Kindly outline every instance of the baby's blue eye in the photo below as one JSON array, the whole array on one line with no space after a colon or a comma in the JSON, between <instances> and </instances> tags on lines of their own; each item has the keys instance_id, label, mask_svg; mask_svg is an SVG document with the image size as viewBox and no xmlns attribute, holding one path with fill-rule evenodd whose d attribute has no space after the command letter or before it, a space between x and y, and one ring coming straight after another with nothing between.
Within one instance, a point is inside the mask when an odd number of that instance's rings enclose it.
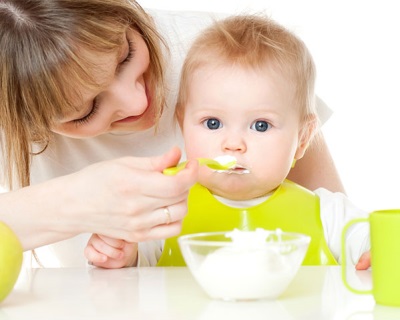
<instances>
[{"instance_id":1,"label":"baby's blue eye","mask_svg":"<svg viewBox=\"0 0 400 320\"><path fill-rule=\"evenodd\" d=\"M255 130L259 132L263 132L267 131L270 127L271 126L267 121L261 120L257 120L259 121L255 121L251 126L251 129Z\"/></svg>"},{"instance_id":2,"label":"baby's blue eye","mask_svg":"<svg viewBox=\"0 0 400 320\"><path fill-rule=\"evenodd\" d=\"M212 118L204 121L204 125L209 129L211 130L215 130L221 128L222 126L222 124L218 119Z\"/></svg>"}]
</instances>

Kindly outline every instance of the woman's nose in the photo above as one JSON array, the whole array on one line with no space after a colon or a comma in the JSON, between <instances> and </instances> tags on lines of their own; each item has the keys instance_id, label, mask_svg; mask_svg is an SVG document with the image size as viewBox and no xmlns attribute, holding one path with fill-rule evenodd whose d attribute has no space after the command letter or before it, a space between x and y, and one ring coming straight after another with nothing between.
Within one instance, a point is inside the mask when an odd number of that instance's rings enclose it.
<instances>
[{"instance_id":1,"label":"woman's nose","mask_svg":"<svg viewBox=\"0 0 400 320\"><path fill-rule=\"evenodd\" d=\"M145 82L143 77L142 77L133 82L129 81L125 82L121 82L114 86L112 93L115 107L118 109L118 114L125 116L134 116L142 114L148 106L148 100L146 86Z\"/></svg>"}]
</instances>

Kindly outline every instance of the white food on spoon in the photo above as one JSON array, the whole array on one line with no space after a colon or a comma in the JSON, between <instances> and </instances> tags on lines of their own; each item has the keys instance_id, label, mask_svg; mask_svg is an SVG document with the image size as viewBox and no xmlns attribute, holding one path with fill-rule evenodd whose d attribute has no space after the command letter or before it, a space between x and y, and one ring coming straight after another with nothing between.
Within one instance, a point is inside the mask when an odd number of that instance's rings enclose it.
<instances>
[{"instance_id":1,"label":"white food on spoon","mask_svg":"<svg viewBox=\"0 0 400 320\"><path fill-rule=\"evenodd\" d=\"M218 156L213 159L218 162L222 165L225 165L231 162L237 163L235 162L237 161L236 157L229 155L225 155L221 156Z\"/></svg>"},{"instance_id":2,"label":"white food on spoon","mask_svg":"<svg viewBox=\"0 0 400 320\"><path fill-rule=\"evenodd\" d=\"M221 156L218 156L213 159L223 165L229 164L230 162L235 163L233 166L228 169L224 170L214 170L219 173L238 174L243 174L250 173L250 170L240 165L236 164L236 163L237 161L236 157L229 155L225 155Z\"/></svg>"}]
</instances>

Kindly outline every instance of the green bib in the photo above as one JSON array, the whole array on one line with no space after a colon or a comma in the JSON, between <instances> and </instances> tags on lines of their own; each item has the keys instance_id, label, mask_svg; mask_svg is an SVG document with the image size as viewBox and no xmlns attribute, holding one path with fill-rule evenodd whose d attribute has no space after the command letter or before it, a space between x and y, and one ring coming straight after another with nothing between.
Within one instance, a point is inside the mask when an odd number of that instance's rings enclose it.
<instances>
[{"instance_id":1,"label":"green bib","mask_svg":"<svg viewBox=\"0 0 400 320\"><path fill-rule=\"evenodd\" d=\"M311 240L308 251L302 265L337 265L336 261L329 249L325 239L320 214L320 208L319 197L310 191L286 179L267 200L255 206L247 208L233 208L221 203L203 186L196 184L190 191L188 201L188 213L183 221L182 230L180 235L205 232L229 231L235 228L250 231L260 228L271 230L279 228L283 231L301 233L311 236ZM166 240L162 254L157 266L186 266L181 254L177 240L178 236Z\"/></svg>"}]
</instances>

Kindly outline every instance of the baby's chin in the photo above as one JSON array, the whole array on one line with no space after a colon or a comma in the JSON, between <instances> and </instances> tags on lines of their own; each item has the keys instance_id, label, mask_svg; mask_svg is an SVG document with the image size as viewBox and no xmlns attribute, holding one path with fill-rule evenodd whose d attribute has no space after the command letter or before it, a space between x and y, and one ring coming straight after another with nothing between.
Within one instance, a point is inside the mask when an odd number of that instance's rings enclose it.
<instances>
[{"instance_id":1,"label":"baby's chin","mask_svg":"<svg viewBox=\"0 0 400 320\"><path fill-rule=\"evenodd\" d=\"M219 196L228 199L236 201L244 201L253 199L265 196L271 192L270 190L254 190L254 188L216 188L210 187L209 190L213 195Z\"/></svg>"},{"instance_id":2,"label":"baby's chin","mask_svg":"<svg viewBox=\"0 0 400 320\"><path fill-rule=\"evenodd\" d=\"M228 199L236 201L242 201L254 199L270 194L273 191L279 186L279 181L255 180L254 176L250 175L225 175L223 176L217 173L216 175L202 176L199 177L199 183L208 189L213 194Z\"/></svg>"}]
</instances>

